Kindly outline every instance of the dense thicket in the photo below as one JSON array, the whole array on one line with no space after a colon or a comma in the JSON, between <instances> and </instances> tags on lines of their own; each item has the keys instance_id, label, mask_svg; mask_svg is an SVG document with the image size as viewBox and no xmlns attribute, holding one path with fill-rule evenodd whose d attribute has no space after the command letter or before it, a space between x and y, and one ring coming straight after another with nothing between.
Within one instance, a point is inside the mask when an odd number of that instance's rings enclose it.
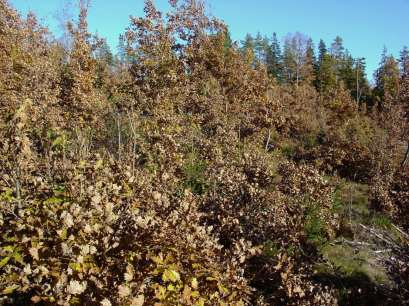
<instances>
[{"instance_id":1,"label":"dense thicket","mask_svg":"<svg viewBox=\"0 0 409 306\"><path fill-rule=\"evenodd\" d=\"M220 21L207 15L202 1L169 1L171 9L167 14L158 11L150 0L146 1L144 17L131 17L129 28L121 35L119 56L113 56L104 40L87 31L87 1L80 1L78 22L67 24L68 45L55 40L32 14L23 19L5 0L0 0L0 303L7 305L277 305L333 305L353 299L361 293L361 287L344 293L316 277L316 263L322 261L322 246L337 237L343 226L336 181L345 179L369 185L373 210L387 214L402 233L402 241L394 254L399 260L393 263L390 272L397 281L381 301L393 305L409 301L407 277L409 260L404 231L408 230L409 204L409 120L409 62L407 49L403 49L400 62L385 53L375 77L377 85L371 89L366 78L364 60L353 58L343 47L342 39L337 37L329 50L321 40L317 57L311 39L299 33L286 37L283 48L274 33L272 41L259 35L254 39L248 34L241 47L231 41L227 27Z\"/></svg>"}]
</instances>

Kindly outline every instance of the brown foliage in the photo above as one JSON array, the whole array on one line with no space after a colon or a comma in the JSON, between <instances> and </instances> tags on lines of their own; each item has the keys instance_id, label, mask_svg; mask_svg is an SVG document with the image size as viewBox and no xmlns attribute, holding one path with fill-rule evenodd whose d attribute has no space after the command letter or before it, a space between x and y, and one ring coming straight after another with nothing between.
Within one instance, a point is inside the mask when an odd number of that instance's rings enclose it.
<instances>
[{"instance_id":1,"label":"brown foliage","mask_svg":"<svg viewBox=\"0 0 409 306\"><path fill-rule=\"evenodd\" d=\"M334 288L323 286L314 279L313 264L320 259L319 246L333 237L339 226L339 218L333 207L334 188L324 178L323 173L372 182L374 203L394 216L407 215L407 172L398 172L399 142L404 130L395 124L403 114L402 110L373 115L361 112L342 85L329 95L322 97L309 85L279 85L268 77L265 67L251 65L234 46L226 46L227 28L218 20L206 15L202 1L170 1L171 11L166 15L156 9L152 1L146 1L145 17L132 17L124 37L128 59L110 69L93 54L100 42L92 39L87 27L87 4L82 0L78 23L68 26L72 45L66 49L52 39L32 15L22 19L4 0L0 0L0 280L1 302L26 304L157 305L337 305ZM285 153L286 140L294 144L293 152Z\"/></svg>"}]
</instances>

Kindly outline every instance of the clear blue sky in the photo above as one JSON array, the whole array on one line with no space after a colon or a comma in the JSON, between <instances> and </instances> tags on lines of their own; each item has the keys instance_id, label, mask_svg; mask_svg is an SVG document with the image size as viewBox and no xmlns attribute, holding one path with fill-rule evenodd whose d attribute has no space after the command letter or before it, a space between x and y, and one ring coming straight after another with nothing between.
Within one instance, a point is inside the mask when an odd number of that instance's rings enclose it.
<instances>
[{"instance_id":1,"label":"clear blue sky","mask_svg":"<svg viewBox=\"0 0 409 306\"><path fill-rule=\"evenodd\" d=\"M397 56L404 45L409 45L409 0L251 0L207 0L210 11L213 15L225 21L229 26L234 40L241 40L247 32L255 34L259 31L269 36L275 31L281 39L288 33L299 31L312 37L316 45L321 37L329 45L336 35L341 36L347 49L356 57L365 57L367 61L367 71L370 79L378 64L384 44L388 48L389 52ZM90 29L106 38L115 52L118 39L118 35L123 32L129 22L129 15L141 16L144 0L93 0L89 18ZM29 10L34 11L52 31L59 32L55 16L67 0L9 0L23 15ZM158 7L162 9L167 7L167 0L156 0Z\"/></svg>"}]
</instances>

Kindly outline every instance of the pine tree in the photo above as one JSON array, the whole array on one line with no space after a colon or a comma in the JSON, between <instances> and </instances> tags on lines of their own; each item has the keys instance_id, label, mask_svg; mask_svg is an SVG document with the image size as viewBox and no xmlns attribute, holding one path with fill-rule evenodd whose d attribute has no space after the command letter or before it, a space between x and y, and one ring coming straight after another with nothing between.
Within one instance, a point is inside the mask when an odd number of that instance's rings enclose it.
<instances>
[{"instance_id":1,"label":"pine tree","mask_svg":"<svg viewBox=\"0 0 409 306\"><path fill-rule=\"evenodd\" d=\"M371 91L368 80L366 74L366 65L365 58L355 58L354 61L354 74L353 83L355 83L355 89L351 89L352 95L358 103L372 104L370 102L371 95Z\"/></svg>"}]
</instances>

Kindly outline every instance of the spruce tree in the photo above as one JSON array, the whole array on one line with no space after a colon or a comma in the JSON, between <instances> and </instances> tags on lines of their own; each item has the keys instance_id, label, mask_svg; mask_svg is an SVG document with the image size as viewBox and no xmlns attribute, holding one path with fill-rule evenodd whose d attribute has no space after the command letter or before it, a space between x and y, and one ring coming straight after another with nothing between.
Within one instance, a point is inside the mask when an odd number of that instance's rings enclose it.
<instances>
[{"instance_id":1,"label":"spruce tree","mask_svg":"<svg viewBox=\"0 0 409 306\"><path fill-rule=\"evenodd\" d=\"M265 42L260 32L258 32L254 40L254 46L255 56L259 63L265 63Z\"/></svg>"},{"instance_id":2,"label":"spruce tree","mask_svg":"<svg viewBox=\"0 0 409 306\"><path fill-rule=\"evenodd\" d=\"M277 34L273 32L273 36L271 40L271 43L267 51L266 58L267 70L269 74L275 78L280 82L282 81L282 74L283 70L282 63L282 57L280 44L277 38Z\"/></svg>"},{"instance_id":3,"label":"spruce tree","mask_svg":"<svg viewBox=\"0 0 409 306\"><path fill-rule=\"evenodd\" d=\"M318 58L318 63L319 65L323 62L324 58L324 57L328 52L325 42L321 39L318 46L319 53Z\"/></svg>"},{"instance_id":4,"label":"spruce tree","mask_svg":"<svg viewBox=\"0 0 409 306\"><path fill-rule=\"evenodd\" d=\"M240 50L243 56L244 57L248 60L247 61L253 64L254 64L255 50L255 41L251 34L247 33L243 41L241 41L241 46Z\"/></svg>"},{"instance_id":5,"label":"spruce tree","mask_svg":"<svg viewBox=\"0 0 409 306\"><path fill-rule=\"evenodd\" d=\"M337 36L334 40L332 44L331 43L330 53L334 60L334 65L336 76L336 82L338 83L342 78L341 76L342 62L344 59L345 53L345 49L343 45L343 39L339 36Z\"/></svg>"},{"instance_id":6,"label":"spruce tree","mask_svg":"<svg viewBox=\"0 0 409 306\"><path fill-rule=\"evenodd\" d=\"M334 62L334 58L328 53L323 53L322 55L322 59L319 66L316 83L317 89L321 94L325 94L330 92L335 88L336 84L336 73L334 68L335 66Z\"/></svg>"},{"instance_id":7,"label":"spruce tree","mask_svg":"<svg viewBox=\"0 0 409 306\"><path fill-rule=\"evenodd\" d=\"M301 74L303 79L306 83L311 84L315 78L316 74L315 73L315 66L316 60L313 42L311 38L307 40L306 46L305 57L304 62L302 66L302 69Z\"/></svg>"},{"instance_id":8,"label":"spruce tree","mask_svg":"<svg viewBox=\"0 0 409 306\"><path fill-rule=\"evenodd\" d=\"M408 76L409 76L409 50L407 46L404 46L404 47L400 53L400 57L399 61L400 65L401 77L404 78Z\"/></svg>"},{"instance_id":9,"label":"spruce tree","mask_svg":"<svg viewBox=\"0 0 409 306\"><path fill-rule=\"evenodd\" d=\"M374 75L376 86L375 84L374 92L375 98L381 108L394 99L398 93L399 89L399 85L400 75L398 62L396 60L392 55L388 55L386 47L385 47L382 54L380 64Z\"/></svg>"}]
</instances>

